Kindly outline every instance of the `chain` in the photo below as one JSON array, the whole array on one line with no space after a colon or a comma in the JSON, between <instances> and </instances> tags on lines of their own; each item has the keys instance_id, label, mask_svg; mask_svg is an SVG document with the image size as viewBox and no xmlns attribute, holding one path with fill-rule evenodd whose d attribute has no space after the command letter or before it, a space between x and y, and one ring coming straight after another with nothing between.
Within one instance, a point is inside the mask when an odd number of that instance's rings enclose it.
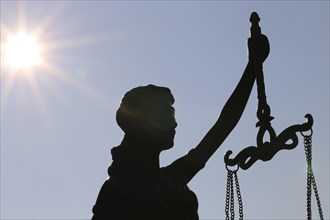
<instances>
[{"instance_id":1,"label":"chain","mask_svg":"<svg viewBox=\"0 0 330 220\"><path fill-rule=\"evenodd\" d=\"M238 178L237 171L235 172L234 173L236 188L237 195L239 207L239 219L242 220L243 220L243 205L240 189Z\"/></svg>"},{"instance_id":2,"label":"chain","mask_svg":"<svg viewBox=\"0 0 330 220\"><path fill-rule=\"evenodd\" d=\"M233 177L233 172L231 172L230 185L230 206L231 220L234 220L235 215L234 204L234 192Z\"/></svg>"},{"instance_id":3,"label":"chain","mask_svg":"<svg viewBox=\"0 0 330 220\"><path fill-rule=\"evenodd\" d=\"M312 218L311 200L312 190L314 190L314 193L316 198L320 219L323 220L323 214L320 200L315 179L312 166L312 132L310 135L306 135L302 134L304 138L304 146L307 164L307 188L306 186L307 191L306 196L307 194L307 220L311 220Z\"/></svg>"},{"instance_id":4,"label":"chain","mask_svg":"<svg viewBox=\"0 0 330 220\"><path fill-rule=\"evenodd\" d=\"M232 174L231 176L231 171L228 171L227 174L227 178L226 193L226 203L225 210L226 216L226 220L229 220L229 208L230 192L231 194L230 189L230 181Z\"/></svg>"},{"instance_id":5,"label":"chain","mask_svg":"<svg viewBox=\"0 0 330 220\"><path fill-rule=\"evenodd\" d=\"M311 136L304 136L304 146L306 158L307 164L307 188L306 186L307 192L306 191L307 201L307 219L310 220L312 219L311 200L312 190L311 186L312 180L312 166L311 162L312 157L311 152Z\"/></svg>"},{"instance_id":6,"label":"chain","mask_svg":"<svg viewBox=\"0 0 330 220\"><path fill-rule=\"evenodd\" d=\"M227 177L226 196L226 203L225 208L226 220L234 220L235 216L235 211L234 207L235 203L234 194L234 181L235 183L235 187L238 201L239 209L239 219L242 220L243 220L243 205L242 200L239 183L238 179L237 170L234 171L227 169Z\"/></svg>"}]
</instances>

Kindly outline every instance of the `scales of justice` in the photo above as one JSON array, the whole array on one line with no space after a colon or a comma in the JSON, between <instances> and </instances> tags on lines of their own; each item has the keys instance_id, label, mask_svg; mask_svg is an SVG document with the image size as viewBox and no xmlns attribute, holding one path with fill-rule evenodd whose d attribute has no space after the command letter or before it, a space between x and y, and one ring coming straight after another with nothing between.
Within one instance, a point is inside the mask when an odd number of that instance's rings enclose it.
<instances>
[{"instance_id":1,"label":"scales of justice","mask_svg":"<svg viewBox=\"0 0 330 220\"><path fill-rule=\"evenodd\" d=\"M255 126L259 128L256 139L256 146L249 146L240 151L235 157L230 157L233 153L231 150L227 151L224 157L224 160L227 171L226 202L225 208L226 220L233 220L235 217L234 203L235 205L235 189L238 202L239 210L239 219L243 220L243 204L239 184L237 172L240 168L244 170L249 169L257 160L268 161L274 157L276 153L283 149L290 150L294 149L298 144L299 140L297 134L301 134L304 139L304 143L307 165L307 210L307 219L312 220L311 200L312 190L314 190L320 218L324 220L322 211L321 204L312 167L312 136L313 132L312 128L313 124L313 118L311 114L306 114L305 117L308 120L304 123L290 126L277 135L270 122L275 118L270 115L271 109L267 103L264 80L262 63L253 57L254 69L256 76L258 100L257 115L258 121ZM252 48L254 47L255 39L266 36L261 34L261 29L259 25L260 18L256 12L253 12L250 17L251 26L250 31L251 35L250 39Z\"/></svg>"}]
</instances>

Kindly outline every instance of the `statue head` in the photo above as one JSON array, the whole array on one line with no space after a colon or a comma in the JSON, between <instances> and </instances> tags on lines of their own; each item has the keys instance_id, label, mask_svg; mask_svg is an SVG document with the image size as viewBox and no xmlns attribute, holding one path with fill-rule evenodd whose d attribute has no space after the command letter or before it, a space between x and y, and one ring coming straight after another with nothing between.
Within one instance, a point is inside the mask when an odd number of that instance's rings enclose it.
<instances>
[{"instance_id":1,"label":"statue head","mask_svg":"<svg viewBox=\"0 0 330 220\"><path fill-rule=\"evenodd\" d=\"M173 139L174 139L176 123L174 113L174 109L172 106L174 102L174 98L169 88L152 85L148 85L137 87L129 91L125 94L117 111L116 118L118 124L125 133L126 136L147 140L152 143L159 145L161 150L171 148L173 145Z\"/></svg>"}]
</instances>

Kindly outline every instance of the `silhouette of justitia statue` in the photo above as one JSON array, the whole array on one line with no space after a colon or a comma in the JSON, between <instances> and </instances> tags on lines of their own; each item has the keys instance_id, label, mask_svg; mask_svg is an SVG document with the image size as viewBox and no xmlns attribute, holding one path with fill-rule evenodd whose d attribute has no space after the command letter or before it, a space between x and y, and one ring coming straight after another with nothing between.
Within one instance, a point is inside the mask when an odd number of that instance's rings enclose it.
<instances>
[{"instance_id":1,"label":"silhouette of justitia statue","mask_svg":"<svg viewBox=\"0 0 330 220\"><path fill-rule=\"evenodd\" d=\"M119 146L112 148L111 152L113 161L108 170L109 177L103 185L99 193L96 203L93 208L93 215L92 220L124 220L128 219L135 220L198 220L198 203L196 195L188 188L187 184L205 165L208 160L221 145L237 124L244 110L256 78L253 60L257 59L261 63L266 59L269 52L269 44L266 36L261 35L257 38L248 40L249 60L246 68L237 86L223 108L218 119L199 144L185 155L162 169L159 164L159 156L162 151L172 148L174 144L175 129L177 125L174 114L175 112L173 107L174 99L169 88L150 85L135 88L125 94L117 111L116 118L118 124L125 133L123 140Z\"/></svg>"}]
</instances>

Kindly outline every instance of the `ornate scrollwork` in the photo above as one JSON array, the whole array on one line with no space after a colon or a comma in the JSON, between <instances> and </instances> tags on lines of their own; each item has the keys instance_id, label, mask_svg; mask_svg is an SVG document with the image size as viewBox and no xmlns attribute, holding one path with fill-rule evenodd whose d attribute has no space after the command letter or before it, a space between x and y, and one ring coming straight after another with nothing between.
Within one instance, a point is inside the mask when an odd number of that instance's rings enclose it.
<instances>
[{"instance_id":1,"label":"ornate scrollwork","mask_svg":"<svg viewBox=\"0 0 330 220\"><path fill-rule=\"evenodd\" d=\"M313 124L313 118L311 114L306 114L307 122L291 126L282 131L277 137L274 130L271 126L267 127L261 126L258 133L257 138L257 146L251 146L244 149L234 158L229 158L233 152L229 150L225 155L224 159L226 164L229 166L239 165L239 167L245 170L249 168L258 160L266 161L271 160L276 153L281 150L285 149L289 150L293 149L298 145L298 141L297 132L303 132L307 131L311 129ZM274 134L270 136L270 141L263 141L266 131Z\"/></svg>"}]
</instances>

